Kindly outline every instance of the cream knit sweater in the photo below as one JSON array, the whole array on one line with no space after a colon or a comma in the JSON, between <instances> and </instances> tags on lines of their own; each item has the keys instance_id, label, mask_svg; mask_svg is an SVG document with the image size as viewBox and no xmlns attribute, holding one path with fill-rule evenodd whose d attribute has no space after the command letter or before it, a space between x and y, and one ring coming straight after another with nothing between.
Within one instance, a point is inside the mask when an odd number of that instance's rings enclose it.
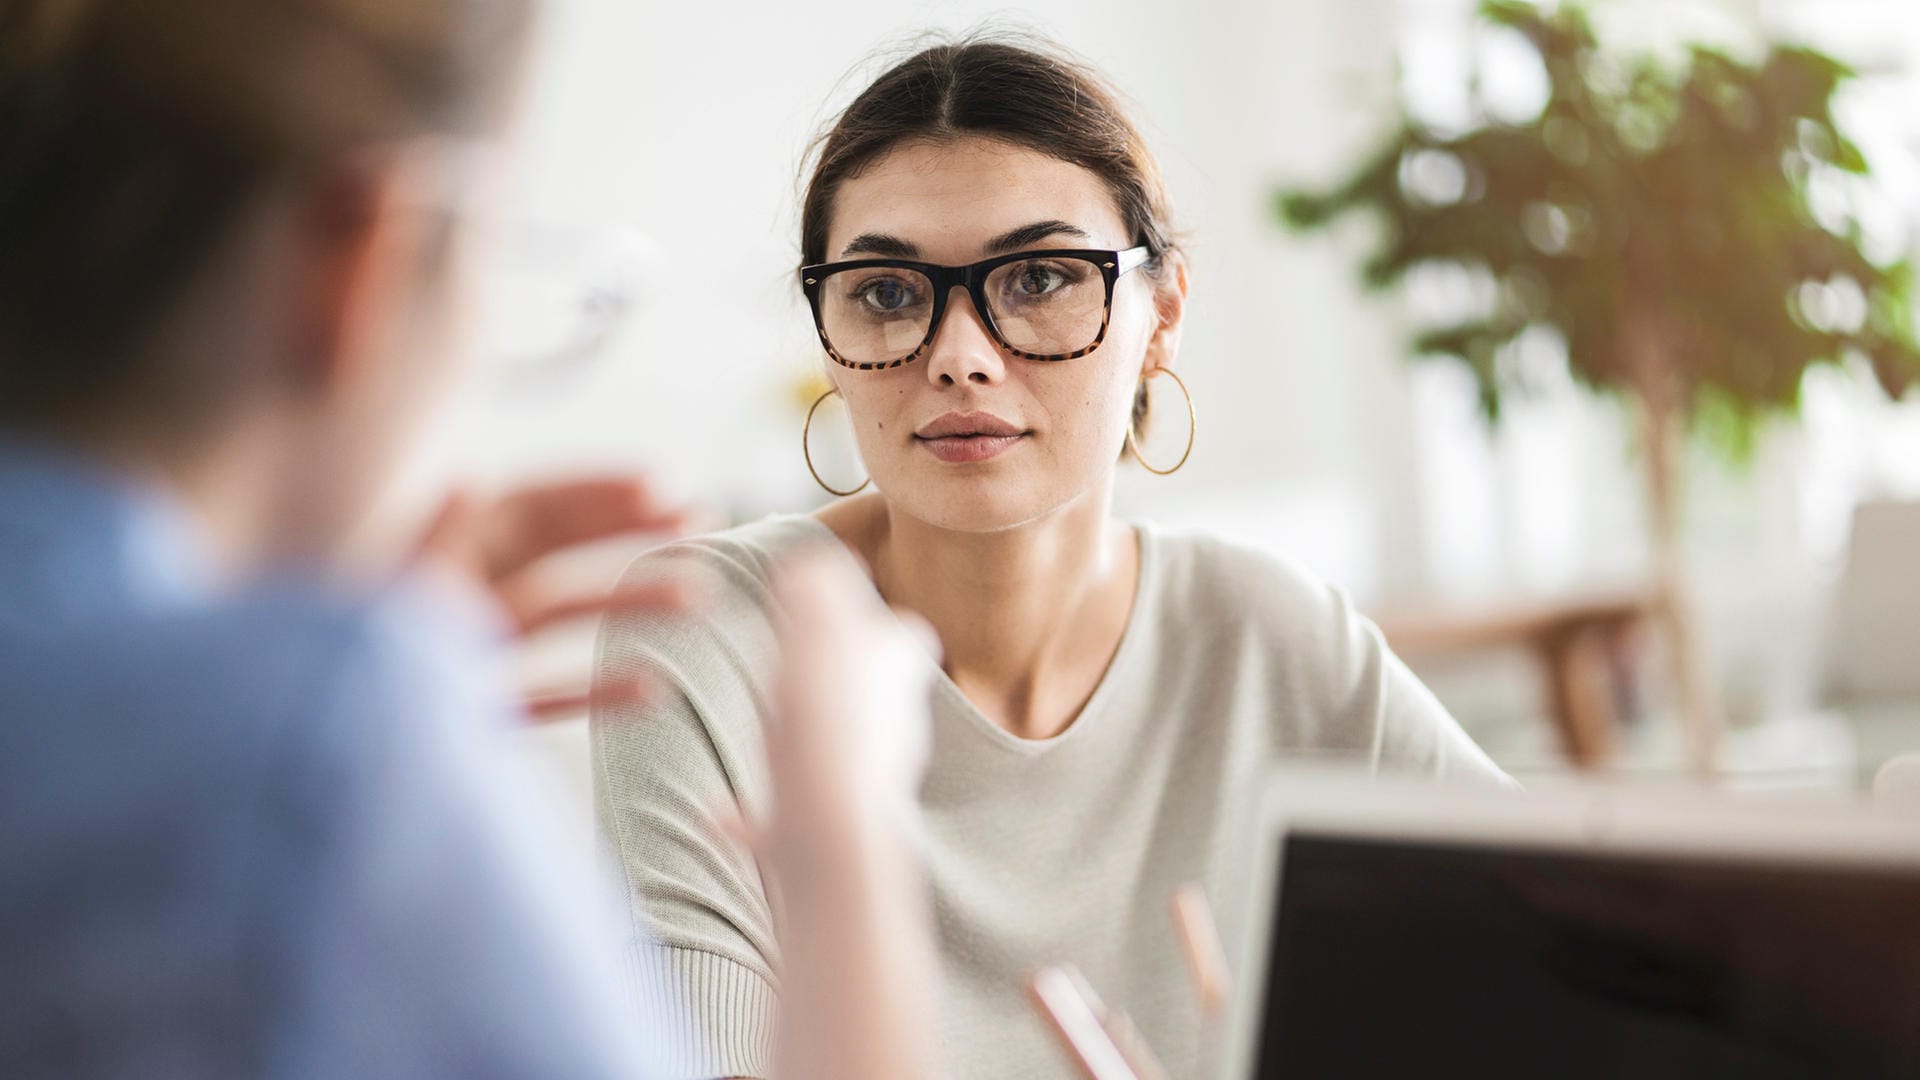
<instances>
[{"instance_id":1,"label":"cream knit sweater","mask_svg":"<svg viewBox=\"0 0 1920 1080\"><path fill-rule=\"evenodd\" d=\"M1130 621L1106 675L1075 722L1051 740L1023 741L987 721L942 674L935 679L931 762L922 798L925 853L943 959L941 1069L945 1076L999 1080L1071 1076L1065 1058L1027 1005L1023 977L1040 964L1074 962L1109 1003L1128 1012L1177 1078L1200 1075L1206 1044L1167 911L1175 887L1201 881L1217 904L1230 902L1252 857L1233 843L1267 766L1284 761L1341 759L1373 771L1412 771L1444 780L1505 782L1502 775L1339 593L1279 558L1202 535L1171 534L1140 526L1141 570ZM776 994L814 991L777 984L775 916L756 866L709 827L710 811L737 803L750 815L764 810L767 791L759 736L773 654L768 575L782 554L835 540L814 518L789 515L659 549L633 564L628 583L692 569L719 583L697 616L617 615L602 630L598 675L663 677L674 690L644 706L596 709L592 729L597 811L623 868L634 911L633 971L677 1018L677 1076L765 1078Z\"/></svg>"}]
</instances>

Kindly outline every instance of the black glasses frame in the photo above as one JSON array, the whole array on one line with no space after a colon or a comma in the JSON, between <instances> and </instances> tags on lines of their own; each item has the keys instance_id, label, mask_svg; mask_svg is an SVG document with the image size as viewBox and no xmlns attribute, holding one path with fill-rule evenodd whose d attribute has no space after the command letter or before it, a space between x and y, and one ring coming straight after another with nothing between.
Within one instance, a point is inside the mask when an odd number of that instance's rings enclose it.
<instances>
[{"instance_id":1,"label":"black glasses frame","mask_svg":"<svg viewBox=\"0 0 1920 1080\"><path fill-rule=\"evenodd\" d=\"M873 258L803 266L799 272L803 289L812 310L819 339L832 361L853 370L883 370L903 366L922 356L938 334L952 289L964 286L987 329L1000 348L1017 357L1041 362L1057 362L1083 357L1095 351L1104 340L1110 321L1114 290L1118 278L1152 259L1152 248L1143 245L1121 250L1087 249L1030 250L1001 255L963 266L948 266L903 259ZM1076 351L1060 354L1036 354L1011 346L996 325L983 288L988 275L1002 265L1034 258L1077 259L1095 264L1104 279L1105 298L1100 326L1093 343ZM889 362L853 363L839 354L830 341L825 327L820 298L821 285L833 274L869 268L891 268L915 270L927 278L933 285L933 307L928 329L921 343L908 355Z\"/></svg>"}]
</instances>

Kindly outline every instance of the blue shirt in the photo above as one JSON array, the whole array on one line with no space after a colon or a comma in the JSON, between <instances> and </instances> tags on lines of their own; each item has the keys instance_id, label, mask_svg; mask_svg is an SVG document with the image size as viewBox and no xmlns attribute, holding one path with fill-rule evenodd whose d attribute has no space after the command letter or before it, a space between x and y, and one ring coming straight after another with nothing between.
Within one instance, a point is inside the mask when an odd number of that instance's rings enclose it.
<instances>
[{"instance_id":1,"label":"blue shirt","mask_svg":"<svg viewBox=\"0 0 1920 1080\"><path fill-rule=\"evenodd\" d=\"M636 1077L640 1038L609 957L621 933L598 920L606 900L584 867L559 866L540 823L549 810L529 792L505 741L513 710L486 625L411 586L363 598L296 581L229 592L215 587L187 518L163 497L56 455L0 441L0 1071L9 1076L283 1076Z\"/></svg>"}]
</instances>

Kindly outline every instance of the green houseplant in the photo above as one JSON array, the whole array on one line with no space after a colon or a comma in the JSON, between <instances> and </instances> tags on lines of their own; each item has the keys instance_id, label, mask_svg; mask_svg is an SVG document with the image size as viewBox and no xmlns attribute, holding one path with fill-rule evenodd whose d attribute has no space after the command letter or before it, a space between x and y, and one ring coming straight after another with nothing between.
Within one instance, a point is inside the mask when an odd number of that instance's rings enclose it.
<instances>
[{"instance_id":1,"label":"green houseplant","mask_svg":"<svg viewBox=\"0 0 1920 1080\"><path fill-rule=\"evenodd\" d=\"M1393 288L1416 268L1438 264L1468 268L1489 284L1486 303L1447 325L1421 328L1413 352L1455 358L1471 371L1490 422L1516 387L1502 358L1519 335L1543 327L1562 339L1570 372L1580 384L1621 397L1637 418L1648 487L1655 583L1668 622L1680 700L1698 765L1710 767L1718 710L1699 655L1682 572L1678 471L1687 432L1704 436L1735 461L1746 456L1765 421L1797 410L1804 373L1814 364L1865 361L1888 393L1899 397L1920 377L1911 264L1875 258L1846 201L1829 198L1836 177L1867 174L1867 161L1834 122L1830 102L1850 71L1833 59L1804 48L1775 46L1753 61L1694 46L1679 63L1603 49L1582 9L1571 4L1548 10L1514 0L1485 0L1480 17L1520 36L1544 68L1547 95L1539 115L1522 123L1484 121L1465 131L1435 132L1406 117L1351 176L1326 191L1283 191L1276 202L1283 221L1296 229L1316 229L1353 211L1373 211L1385 228L1361 272L1369 288Z\"/></svg>"}]
</instances>

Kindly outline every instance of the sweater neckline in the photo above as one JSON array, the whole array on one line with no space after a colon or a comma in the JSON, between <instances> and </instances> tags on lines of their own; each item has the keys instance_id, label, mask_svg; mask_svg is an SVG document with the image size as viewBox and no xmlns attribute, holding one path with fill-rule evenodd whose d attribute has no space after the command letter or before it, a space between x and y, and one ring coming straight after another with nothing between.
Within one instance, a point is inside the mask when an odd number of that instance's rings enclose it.
<instances>
[{"instance_id":1,"label":"sweater neckline","mask_svg":"<svg viewBox=\"0 0 1920 1080\"><path fill-rule=\"evenodd\" d=\"M1133 654L1140 649L1150 600L1157 586L1158 560L1157 538L1149 525L1143 522L1130 522L1138 544L1139 560L1131 606L1119 641L1092 693L1072 720L1056 735L1035 739L1020 737L993 722L964 694L933 656L925 657L934 675L934 695L952 705L983 738L998 747L1025 755L1040 755L1082 736L1077 734L1106 712L1105 703L1117 692L1113 688L1119 674L1133 666ZM852 555L852 551L832 529L811 515L802 514L793 517ZM885 601L869 578L874 598Z\"/></svg>"}]
</instances>

